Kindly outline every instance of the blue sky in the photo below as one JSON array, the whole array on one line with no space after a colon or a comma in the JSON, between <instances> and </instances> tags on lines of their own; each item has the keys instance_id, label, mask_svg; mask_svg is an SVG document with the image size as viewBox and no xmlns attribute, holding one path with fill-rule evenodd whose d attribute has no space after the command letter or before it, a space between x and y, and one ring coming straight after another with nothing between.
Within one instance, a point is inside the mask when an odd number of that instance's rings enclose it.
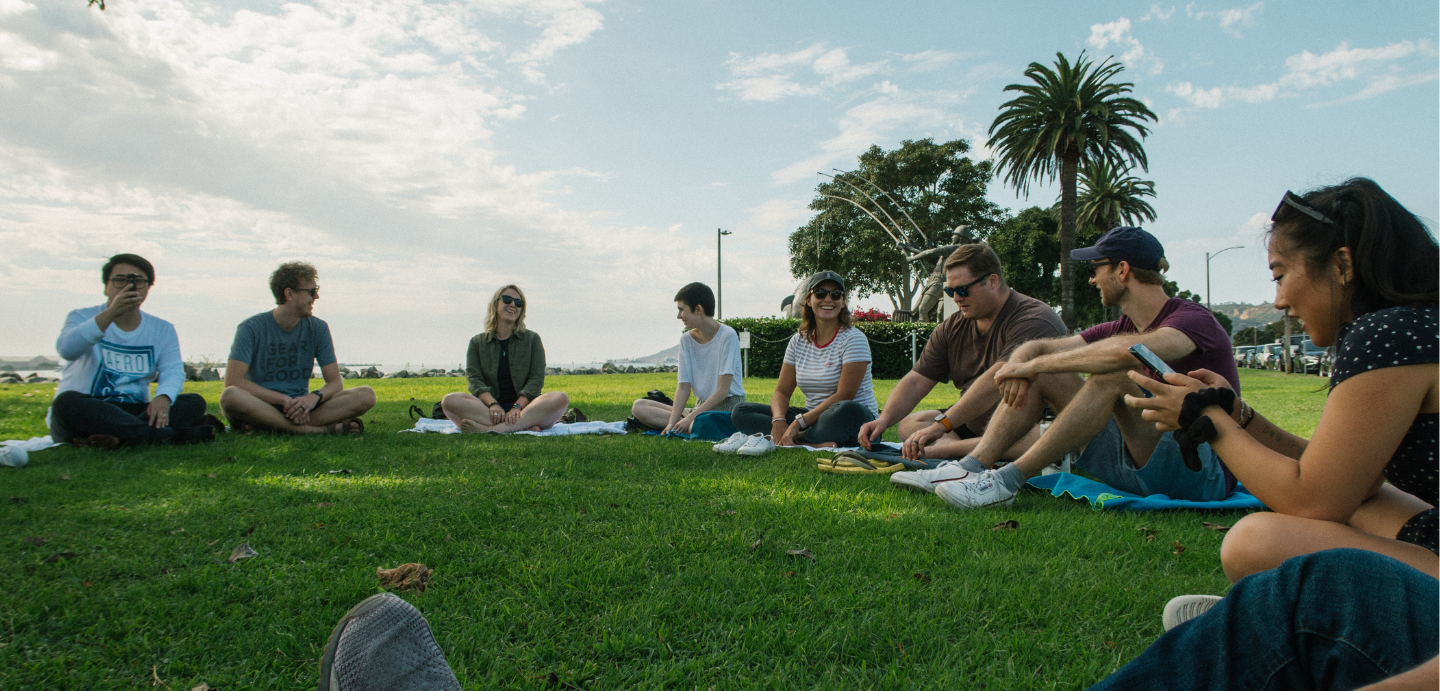
<instances>
[{"instance_id":1,"label":"blue sky","mask_svg":"<svg viewBox=\"0 0 1440 691\"><path fill-rule=\"evenodd\" d=\"M522 0L428 3L417 0L331 0L313 3L114 0L102 14L78 0L0 0L0 318L6 325L0 355L49 353L66 311L101 301L97 268L110 253L136 251L155 261L161 275L146 309L177 324L186 356L224 358L237 321L269 307L265 276L280 261L305 258L320 266L323 297L316 313L331 323L343 362L457 364L493 289L513 280L532 298L530 321L555 362L642 355L670 346L678 333L670 298L686 281L715 279L715 228L725 227L725 303L727 316L772 315L793 284L785 254L787 235L805 221L818 170L848 167L870 143L893 149L904 138L970 139L976 157L986 158L985 131L1028 63L1066 54L1114 55L1160 119L1146 143L1159 218L1148 226L1163 241L1181 287L1204 291L1204 252L1242 244L1212 264L1213 300L1259 302L1272 296L1258 235L1281 193L1369 175L1430 224L1440 215L1440 95L1437 91L1437 7L1434 2L1352 3L857 3ZM996 181L989 196L1007 209L1054 202L1055 187L1033 186L1028 201Z\"/></svg>"}]
</instances>

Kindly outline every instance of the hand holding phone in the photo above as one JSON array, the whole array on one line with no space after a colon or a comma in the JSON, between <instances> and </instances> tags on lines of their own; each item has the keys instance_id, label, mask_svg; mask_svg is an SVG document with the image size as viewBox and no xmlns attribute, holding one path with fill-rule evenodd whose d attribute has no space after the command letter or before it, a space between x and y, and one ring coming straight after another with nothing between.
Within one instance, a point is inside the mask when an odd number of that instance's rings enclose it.
<instances>
[{"instance_id":1,"label":"hand holding phone","mask_svg":"<svg viewBox=\"0 0 1440 691\"><path fill-rule=\"evenodd\" d=\"M1129 352L1144 364L1162 377L1166 374L1174 373L1174 370L1170 367L1146 346L1142 344L1135 344L1129 348ZM1142 391L1147 398L1154 397L1152 393L1142 387Z\"/></svg>"}]
</instances>

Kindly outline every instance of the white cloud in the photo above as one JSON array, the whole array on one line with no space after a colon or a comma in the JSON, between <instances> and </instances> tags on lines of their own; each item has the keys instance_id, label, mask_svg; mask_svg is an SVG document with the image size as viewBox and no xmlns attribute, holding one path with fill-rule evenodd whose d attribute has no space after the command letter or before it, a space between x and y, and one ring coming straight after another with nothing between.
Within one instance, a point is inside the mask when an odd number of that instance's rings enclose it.
<instances>
[{"instance_id":1,"label":"white cloud","mask_svg":"<svg viewBox=\"0 0 1440 691\"><path fill-rule=\"evenodd\" d=\"M1255 16L1263 6L1263 1L1244 7L1227 9L1216 11L1197 9L1197 3L1186 4L1186 16L1196 20L1213 19L1217 21L1221 29L1233 37L1242 38L1240 27L1253 27Z\"/></svg>"},{"instance_id":2,"label":"white cloud","mask_svg":"<svg viewBox=\"0 0 1440 691\"><path fill-rule=\"evenodd\" d=\"M1088 45L1099 51L1103 51L1113 44L1118 48L1124 48L1124 52L1120 57L1122 62L1137 69L1147 69L1151 75L1159 74L1164 68L1163 62L1148 53L1143 45L1131 34L1132 24L1128 18L1123 17L1113 22L1092 25Z\"/></svg>"},{"instance_id":3,"label":"white cloud","mask_svg":"<svg viewBox=\"0 0 1440 691\"><path fill-rule=\"evenodd\" d=\"M963 53L939 50L928 50L917 53L901 55L902 60L912 71L928 71L942 68L955 62L964 57Z\"/></svg>"},{"instance_id":4,"label":"white cloud","mask_svg":"<svg viewBox=\"0 0 1440 691\"><path fill-rule=\"evenodd\" d=\"M908 92L900 94L885 94L875 99L851 108L844 113L838 122L839 134L835 137L821 142L815 155L771 173L772 180L779 185L813 177L815 173L847 158L852 158L873 144L886 140L892 132L903 127L908 137L920 137L925 129L947 127L951 118L945 108L963 99L963 94L947 92Z\"/></svg>"},{"instance_id":5,"label":"white cloud","mask_svg":"<svg viewBox=\"0 0 1440 691\"><path fill-rule=\"evenodd\" d=\"M1204 89L1187 82L1168 85L1165 89L1196 109L1214 109L1231 102L1262 103L1316 88L1336 85L1363 77L1368 77L1368 84L1360 91L1350 96L1318 105L1370 98L1395 89L1431 81L1438 78L1433 70L1418 74L1401 75L1393 71L1377 74L1367 73L1373 68L1385 65L1395 69L1393 63L1422 51L1422 47L1408 40L1377 48L1352 48L1344 41L1335 49L1319 55L1304 51L1286 58L1286 73L1274 82L1246 87L1227 86Z\"/></svg>"},{"instance_id":6,"label":"white cloud","mask_svg":"<svg viewBox=\"0 0 1440 691\"><path fill-rule=\"evenodd\" d=\"M790 96L818 95L825 89L854 81L876 73L886 67L886 61L861 64L851 64L846 49L837 48L829 49L820 41L805 48L787 53L763 53L749 58L732 52L725 62L730 79L717 85L718 89L735 93L743 100L774 101ZM802 80L802 74L808 72L819 78L818 82L811 78Z\"/></svg>"},{"instance_id":7,"label":"white cloud","mask_svg":"<svg viewBox=\"0 0 1440 691\"><path fill-rule=\"evenodd\" d=\"M1175 6L1171 6L1168 10L1163 9L1158 3L1152 5L1148 12L1143 16L1140 21L1148 21L1155 19L1165 22L1169 20L1176 10Z\"/></svg>"}]
</instances>

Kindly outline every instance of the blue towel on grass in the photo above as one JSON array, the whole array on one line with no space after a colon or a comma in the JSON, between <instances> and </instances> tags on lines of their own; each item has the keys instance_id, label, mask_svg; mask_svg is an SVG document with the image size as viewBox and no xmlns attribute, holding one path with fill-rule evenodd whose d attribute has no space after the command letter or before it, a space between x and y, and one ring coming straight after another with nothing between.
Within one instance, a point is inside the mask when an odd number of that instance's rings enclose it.
<instances>
[{"instance_id":1,"label":"blue towel on grass","mask_svg":"<svg viewBox=\"0 0 1440 691\"><path fill-rule=\"evenodd\" d=\"M696 416L691 428L691 433L687 435L673 432L669 435L679 439L694 441L720 441L726 439L737 432L731 421L730 412L708 411ZM644 434L659 435L657 430L649 430Z\"/></svg>"},{"instance_id":2,"label":"blue towel on grass","mask_svg":"<svg viewBox=\"0 0 1440 691\"><path fill-rule=\"evenodd\" d=\"M1068 494L1073 498L1089 501L1095 510L1106 509L1136 511L1145 511L1179 509L1216 510L1265 509L1261 502L1241 486L1224 500L1205 502L1173 499L1163 494L1143 496L1121 491L1099 482L1069 473L1055 473L1035 477L1029 480L1029 485L1049 491L1056 497Z\"/></svg>"}]
</instances>

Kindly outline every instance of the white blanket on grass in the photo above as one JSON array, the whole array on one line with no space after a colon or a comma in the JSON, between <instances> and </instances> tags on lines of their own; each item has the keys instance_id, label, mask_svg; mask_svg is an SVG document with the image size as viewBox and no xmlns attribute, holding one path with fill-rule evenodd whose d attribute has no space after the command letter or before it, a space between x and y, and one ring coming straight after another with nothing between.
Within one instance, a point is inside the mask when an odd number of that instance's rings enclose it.
<instances>
[{"instance_id":1,"label":"white blanket on grass","mask_svg":"<svg viewBox=\"0 0 1440 691\"><path fill-rule=\"evenodd\" d=\"M27 440L6 440L0 443L1 445L20 448L28 453L60 446L61 444L54 442L49 435L42 437L33 437Z\"/></svg>"},{"instance_id":2,"label":"white blanket on grass","mask_svg":"<svg viewBox=\"0 0 1440 691\"><path fill-rule=\"evenodd\" d=\"M589 421L573 423L558 423L548 429L539 432L529 431L520 431L512 434L547 437L595 434L626 434L624 421L616 422ZM416 422L414 428L400 431L404 433L436 432L444 434L457 434L461 431L456 424L447 419L434 419L422 418Z\"/></svg>"}]
</instances>

